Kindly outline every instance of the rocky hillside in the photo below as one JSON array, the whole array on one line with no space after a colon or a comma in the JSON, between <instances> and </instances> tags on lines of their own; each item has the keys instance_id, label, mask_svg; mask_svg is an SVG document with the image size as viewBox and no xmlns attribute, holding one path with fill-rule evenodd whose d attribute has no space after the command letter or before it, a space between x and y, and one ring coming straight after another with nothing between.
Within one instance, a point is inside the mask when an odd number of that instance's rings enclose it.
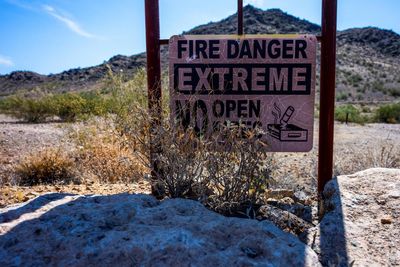
<instances>
[{"instance_id":1,"label":"rocky hillside","mask_svg":"<svg viewBox=\"0 0 400 267\"><path fill-rule=\"evenodd\" d=\"M144 54L129 56L117 55L102 64L92 67L71 69L57 74L43 75L29 71L16 71L6 75L0 76L0 97L10 95L19 91L34 91L37 89L47 92L55 92L78 91L88 90L100 88L102 87L102 81L110 70L116 73L118 72L122 72L131 77L138 67L145 66L145 58Z\"/></svg>"},{"instance_id":2,"label":"rocky hillside","mask_svg":"<svg viewBox=\"0 0 400 267\"><path fill-rule=\"evenodd\" d=\"M320 32L320 26L317 25L290 15L278 9L272 9L264 11L249 5L244 8L244 19L245 33L250 34L274 34L279 33L283 34L294 33L312 33L316 34ZM214 22L199 26L187 32L187 34L234 34L237 30L237 17L236 14L218 22Z\"/></svg>"},{"instance_id":3,"label":"rocky hillside","mask_svg":"<svg viewBox=\"0 0 400 267\"><path fill-rule=\"evenodd\" d=\"M392 100L400 97L400 35L392 31L369 27L365 28L349 29L338 33L337 90L337 100L342 101L373 101ZM75 90L88 90L102 87L102 82L108 71L107 64L115 72L121 72L130 77L135 69L145 65L145 53L132 56L116 56L100 65L94 67L73 69L56 74L46 76L31 72L22 71L14 72L8 75L0 76L0 96L6 96L21 90L31 90L37 88L42 90L59 92ZM290 15L278 9L263 10L247 5L244 9L245 32L250 34L293 33L306 33L319 34L320 26ZM214 22L199 26L184 33L189 34L224 34L236 32L237 16L233 15L218 22ZM162 55L165 68L167 61L167 48L163 48Z\"/></svg>"}]
</instances>

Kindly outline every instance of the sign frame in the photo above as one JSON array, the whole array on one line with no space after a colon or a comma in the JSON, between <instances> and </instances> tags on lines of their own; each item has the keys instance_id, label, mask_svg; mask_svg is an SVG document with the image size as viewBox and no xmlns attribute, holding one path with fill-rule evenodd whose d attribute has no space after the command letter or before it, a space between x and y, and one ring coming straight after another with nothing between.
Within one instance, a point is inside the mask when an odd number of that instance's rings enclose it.
<instances>
[{"instance_id":1,"label":"sign frame","mask_svg":"<svg viewBox=\"0 0 400 267\"><path fill-rule=\"evenodd\" d=\"M265 35L175 35L170 38L169 45L170 106L172 123L181 123L184 128L191 125L201 134L208 136L219 129L221 125L231 124L240 125L244 129L260 128L260 138L269 145L264 148L271 152L309 152L313 146L317 44L316 36L311 34L287 35L279 34Z\"/></svg>"},{"instance_id":2,"label":"sign frame","mask_svg":"<svg viewBox=\"0 0 400 267\"><path fill-rule=\"evenodd\" d=\"M321 33L317 38L321 44L320 83L320 105L318 149L318 193L319 199L322 199L322 194L325 184L331 180L333 175L333 152L334 130L334 116L336 77L336 46L337 24L337 0L322 0L322 10ZM161 105L161 63L160 59L161 45L168 45L169 39L160 39L159 6L159 0L144 0L145 6L146 41L147 63L147 75L149 107L151 119L150 131L155 128L160 124L162 112ZM150 161L154 170L158 170L158 165L155 159L155 155L160 152L160 146L151 139L150 156ZM237 0L238 14L237 35L243 35L243 0ZM155 178L155 172L151 175Z\"/></svg>"}]
</instances>

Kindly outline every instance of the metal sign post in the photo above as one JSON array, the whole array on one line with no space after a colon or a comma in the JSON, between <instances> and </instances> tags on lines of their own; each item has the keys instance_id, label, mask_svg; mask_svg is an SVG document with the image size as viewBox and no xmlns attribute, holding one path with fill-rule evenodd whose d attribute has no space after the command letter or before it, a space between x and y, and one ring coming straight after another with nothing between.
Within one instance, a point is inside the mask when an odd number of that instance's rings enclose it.
<instances>
[{"instance_id":1,"label":"metal sign post","mask_svg":"<svg viewBox=\"0 0 400 267\"><path fill-rule=\"evenodd\" d=\"M237 22L238 20L237 31L238 35L243 35L243 4L243 0L238 0L238 15Z\"/></svg>"},{"instance_id":2,"label":"metal sign post","mask_svg":"<svg viewBox=\"0 0 400 267\"><path fill-rule=\"evenodd\" d=\"M150 129L150 161L152 168L152 174L151 172L152 180L156 178L159 172L156 160L156 156L160 151L160 145L155 143L153 136L153 132L157 129L161 122L162 109L161 104L162 93L161 92L161 72L160 51L159 16L159 0L145 0L145 13L146 35L147 68L148 101L148 108L151 116Z\"/></svg>"},{"instance_id":3,"label":"metal sign post","mask_svg":"<svg viewBox=\"0 0 400 267\"><path fill-rule=\"evenodd\" d=\"M326 183L332 179L333 161L334 124L335 87L336 71L336 36L337 14L337 0L323 0L322 7L321 59L320 80L320 107L319 130L319 143L318 166L318 193L321 194Z\"/></svg>"},{"instance_id":4,"label":"metal sign post","mask_svg":"<svg viewBox=\"0 0 400 267\"><path fill-rule=\"evenodd\" d=\"M317 37L321 44L320 107L321 105L319 124L319 143L318 166L318 192L320 196L326 183L332 178L333 162L334 113L335 93L336 42L337 0L322 0L322 35ZM147 71L148 79L148 89L149 107L152 117L151 131L161 122L161 84L160 51L160 45L168 45L168 40L159 40L159 17L158 0L145 0L146 24ZM238 27L237 31L238 35L243 35L243 0L238 0ZM156 173L152 173L154 179L157 172L157 165L155 160L155 156L159 149L156 144L152 143L150 154L150 160Z\"/></svg>"}]
</instances>

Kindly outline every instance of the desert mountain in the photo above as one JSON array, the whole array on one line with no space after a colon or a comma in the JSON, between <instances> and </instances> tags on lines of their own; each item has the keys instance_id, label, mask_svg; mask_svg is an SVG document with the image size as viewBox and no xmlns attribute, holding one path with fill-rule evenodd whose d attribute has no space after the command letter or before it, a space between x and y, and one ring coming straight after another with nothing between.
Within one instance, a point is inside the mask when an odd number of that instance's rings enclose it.
<instances>
[{"instance_id":1,"label":"desert mountain","mask_svg":"<svg viewBox=\"0 0 400 267\"><path fill-rule=\"evenodd\" d=\"M337 67L337 99L341 101L375 101L392 100L400 97L400 35L392 31L380 29L373 27L348 29L338 32ZM93 67L72 69L58 74L42 75L27 71L18 71L5 75L0 76L0 97L9 95L19 91L27 91L39 88L46 91L54 92L77 91L101 88L108 71L108 65L113 72L124 73L127 77L131 76L137 68L145 66L145 53L131 56L116 55L102 64ZM245 33L251 34L294 33L305 33L320 34L320 26L290 15L278 9L262 10L249 5L244 8ZM217 22L213 22L193 28L183 34L232 34L236 32L237 18L235 14ZM165 46L162 50L162 58L163 66L167 67L167 50Z\"/></svg>"}]
</instances>

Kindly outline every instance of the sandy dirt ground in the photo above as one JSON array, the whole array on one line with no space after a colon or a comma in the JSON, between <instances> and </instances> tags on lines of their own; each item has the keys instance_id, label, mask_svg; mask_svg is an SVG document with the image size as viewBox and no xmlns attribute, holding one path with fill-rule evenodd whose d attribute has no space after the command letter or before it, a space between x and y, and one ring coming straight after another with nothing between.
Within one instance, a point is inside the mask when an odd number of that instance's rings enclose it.
<instances>
[{"instance_id":1,"label":"sandy dirt ground","mask_svg":"<svg viewBox=\"0 0 400 267\"><path fill-rule=\"evenodd\" d=\"M11 171L14 165L21 161L24 157L46 147L64 147L68 149L68 143L65 139L69 125L62 123L28 124L19 122L5 115L0 115L0 177L8 175ZM400 146L400 125L380 124L368 124L363 126L352 124L347 125L336 123L335 128L335 157L337 161L344 159L355 159L363 153L370 153L374 150L379 150L384 142ZM310 194L315 194L317 166L318 140L318 125L316 122L314 136L314 146L312 151L307 153L274 153L276 170L274 174L276 187L287 187L293 189L301 189ZM151 189L147 181L134 184L102 184L94 183L79 185L47 186L20 187L9 184L3 185L0 191L0 207L30 199L40 194L48 192L62 192L80 194L115 194L124 192L137 193L149 193ZM342 169L340 174L346 174Z\"/></svg>"}]
</instances>

